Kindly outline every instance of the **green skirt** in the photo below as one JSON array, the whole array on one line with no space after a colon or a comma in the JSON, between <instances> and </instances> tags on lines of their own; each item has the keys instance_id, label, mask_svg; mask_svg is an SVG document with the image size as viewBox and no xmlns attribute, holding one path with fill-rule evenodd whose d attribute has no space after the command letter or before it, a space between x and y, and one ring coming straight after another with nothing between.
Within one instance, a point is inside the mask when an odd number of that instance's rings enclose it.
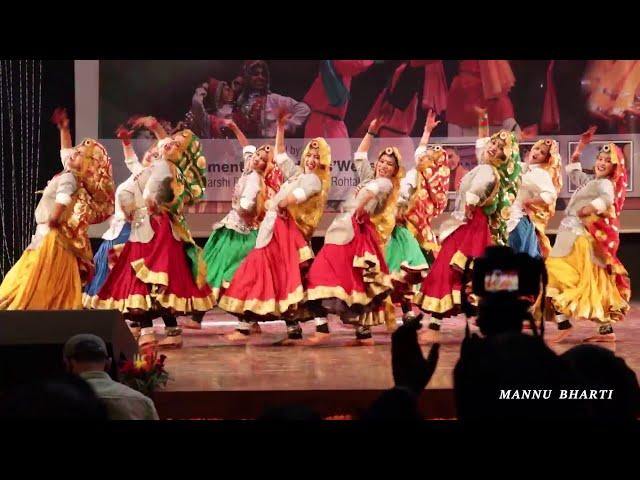
<instances>
[{"instance_id":1,"label":"green skirt","mask_svg":"<svg viewBox=\"0 0 640 480\"><path fill-rule=\"evenodd\" d=\"M400 225L396 225L388 242L386 247L385 258L390 273L400 272L400 267L403 262L407 262L411 266L419 266L428 264L427 260L424 255L417 240L413 237L406 227Z\"/></svg>"},{"instance_id":2,"label":"green skirt","mask_svg":"<svg viewBox=\"0 0 640 480\"><path fill-rule=\"evenodd\" d=\"M240 264L255 246L258 230L252 230L247 234L242 234L225 227L221 227L213 232L209 238L203 250L204 259L207 265L207 281L216 294L216 299L219 295L220 289L231 281Z\"/></svg>"}]
</instances>

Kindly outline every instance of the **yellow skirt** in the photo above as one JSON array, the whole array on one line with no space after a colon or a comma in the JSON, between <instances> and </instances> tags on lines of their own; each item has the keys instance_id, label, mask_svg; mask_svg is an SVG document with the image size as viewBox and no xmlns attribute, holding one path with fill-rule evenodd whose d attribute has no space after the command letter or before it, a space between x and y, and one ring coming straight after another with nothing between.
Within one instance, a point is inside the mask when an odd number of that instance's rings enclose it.
<instances>
[{"instance_id":1,"label":"yellow skirt","mask_svg":"<svg viewBox=\"0 0 640 480\"><path fill-rule=\"evenodd\" d=\"M59 230L52 230L44 238L40 246L35 250L26 250L18 261L7 274L0 285L0 310L49 310L82 309L82 287L78 262L75 255L64 248L58 240Z\"/></svg>"},{"instance_id":2,"label":"yellow skirt","mask_svg":"<svg viewBox=\"0 0 640 480\"><path fill-rule=\"evenodd\" d=\"M574 244L571 253L565 257L550 257L545 261L548 272L548 280L547 296L551 298L555 310L571 318L579 318L588 319L601 323L613 323L617 320L621 320L629 308L629 304L621 295L616 285L614 276L608 274L604 268L595 264L592 259L593 250L591 237L585 235L579 237Z\"/></svg>"}]
</instances>

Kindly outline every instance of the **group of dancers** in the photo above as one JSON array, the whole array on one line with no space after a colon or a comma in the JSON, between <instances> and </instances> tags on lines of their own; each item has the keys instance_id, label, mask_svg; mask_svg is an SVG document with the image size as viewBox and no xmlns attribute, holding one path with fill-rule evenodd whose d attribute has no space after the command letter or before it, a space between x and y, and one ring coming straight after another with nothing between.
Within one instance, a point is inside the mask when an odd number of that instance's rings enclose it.
<instances>
[{"instance_id":1,"label":"group of dancers","mask_svg":"<svg viewBox=\"0 0 640 480\"><path fill-rule=\"evenodd\" d=\"M437 341L443 320L461 313L463 272L469 258L480 256L489 245L508 245L518 252L545 258L549 279L546 297L537 300L535 308L548 301L559 328L554 342L567 336L574 320L585 319L598 323L598 332L587 341L616 341L612 324L623 319L629 310L630 287L628 274L618 258L619 218L625 200L627 177L623 153L613 142L602 147L595 162L595 178L581 170L580 155L593 136L594 128L585 133L565 170L578 188L570 199L553 248L545 233L562 186L562 161L556 140L537 140L524 163L520 158L518 133L502 130L490 136L486 111L478 109L477 165L462 178L452 215L434 232L434 220L445 212L450 174L443 146L430 144L430 135L439 122L430 110L414 159L415 167L404 173L400 151L390 144L377 153L372 167L368 157L372 141L384 123L384 118L374 118L353 158L359 181L326 231L323 248L315 256L310 242L324 212L331 183L331 148L324 138L313 138L304 148L299 164L285 152L285 130L291 114L279 113L274 144L252 146L232 119L225 123L242 145L245 169L234 190L231 211L215 226L203 250L193 240L182 211L204 197L206 163L198 137L189 130L168 133L154 117L138 117L117 131L131 176L115 189L107 150L92 138L72 147L68 117L59 109L53 119L60 131L63 171L50 180L35 211L37 229L29 247L0 284L0 309L117 309L125 316L141 348L182 346L182 328L200 328L205 313L216 306L238 318L238 327L226 336L230 341L244 342L260 331L260 322L284 320L288 334L279 344L320 344L331 336L327 319L330 314L355 327L354 345L373 345L372 327L385 324L391 330L396 324L395 307L400 304L404 321L416 317L415 309L428 314L428 328L421 333L421 341ZM130 142L136 129L148 129L158 139L139 160ZM102 222L111 216L110 225L93 259L87 230L89 225ZM163 318L166 336L158 342L152 321ZM315 321L315 334L303 340L301 322Z\"/></svg>"}]
</instances>

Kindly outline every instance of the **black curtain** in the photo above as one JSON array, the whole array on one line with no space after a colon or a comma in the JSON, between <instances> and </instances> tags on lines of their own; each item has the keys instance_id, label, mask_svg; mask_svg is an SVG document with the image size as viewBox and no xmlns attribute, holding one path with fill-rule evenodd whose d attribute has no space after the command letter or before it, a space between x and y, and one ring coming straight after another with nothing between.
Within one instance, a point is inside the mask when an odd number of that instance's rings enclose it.
<instances>
[{"instance_id":1,"label":"black curtain","mask_svg":"<svg viewBox=\"0 0 640 480\"><path fill-rule=\"evenodd\" d=\"M59 61L31 59L27 60L0 60L0 278L4 276L26 248L35 229L34 213L39 197L35 192L43 189L50 178L61 170L59 151L59 134L57 128L49 123L49 119L56 106L66 107L73 124L75 95L74 90L74 60Z\"/></svg>"}]
</instances>

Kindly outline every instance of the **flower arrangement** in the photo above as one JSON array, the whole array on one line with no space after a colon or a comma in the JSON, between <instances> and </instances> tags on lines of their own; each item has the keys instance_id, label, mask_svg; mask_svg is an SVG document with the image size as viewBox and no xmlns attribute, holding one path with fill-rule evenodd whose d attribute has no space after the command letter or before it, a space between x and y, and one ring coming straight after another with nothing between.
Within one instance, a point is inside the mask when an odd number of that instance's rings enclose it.
<instances>
[{"instance_id":1,"label":"flower arrangement","mask_svg":"<svg viewBox=\"0 0 640 480\"><path fill-rule=\"evenodd\" d=\"M155 352L151 354L142 355L136 355L133 360L129 360L121 364L119 371L122 383L148 396L152 394L160 385L164 387L169 379L169 375L165 368L166 355L159 355Z\"/></svg>"}]
</instances>

